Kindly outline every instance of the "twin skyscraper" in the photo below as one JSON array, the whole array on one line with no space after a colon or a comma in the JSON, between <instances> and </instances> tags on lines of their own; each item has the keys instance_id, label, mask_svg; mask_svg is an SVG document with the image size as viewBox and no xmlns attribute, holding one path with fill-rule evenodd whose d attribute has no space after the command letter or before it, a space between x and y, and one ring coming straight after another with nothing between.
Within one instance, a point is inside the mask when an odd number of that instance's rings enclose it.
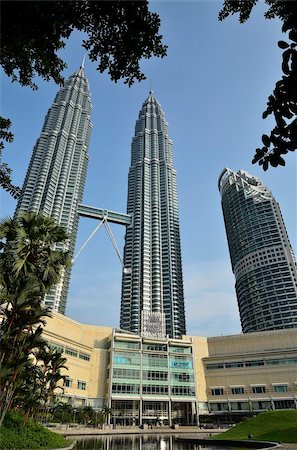
<instances>
[{"instance_id":1,"label":"twin skyscraper","mask_svg":"<svg viewBox=\"0 0 297 450\"><path fill-rule=\"evenodd\" d=\"M163 334L175 338L186 334L176 175L173 165L172 142L168 133L168 125L161 107L151 91L139 113L132 142L128 187L127 214L131 215L131 224L126 227L120 322L120 328L139 334L149 332L151 336ZM226 168L220 177L219 182L232 266L236 279L236 289L243 330L245 332L282 328L297 327L297 285L296 264L278 205L268 190L254 177L242 171L237 174ZM32 211L52 217L68 231L69 240L65 248L73 257L79 219L78 210L82 200L88 162L88 149L92 127L91 120L92 107L89 86L83 67L76 71L60 90L47 114L41 134L35 145L20 199L17 206L17 212ZM45 304L64 315L71 272L65 270L59 283L44 299Z\"/></svg>"}]
</instances>

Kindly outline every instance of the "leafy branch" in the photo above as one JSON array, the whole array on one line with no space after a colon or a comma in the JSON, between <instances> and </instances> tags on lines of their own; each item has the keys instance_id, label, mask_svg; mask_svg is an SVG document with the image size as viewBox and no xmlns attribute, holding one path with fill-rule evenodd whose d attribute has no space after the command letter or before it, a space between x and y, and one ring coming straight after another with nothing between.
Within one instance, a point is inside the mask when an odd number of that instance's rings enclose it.
<instances>
[{"instance_id":1,"label":"leafy branch","mask_svg":"<svg viewBox=\"0 0 297 450\"><path fill-rule=\"evenodd\" d=\"M264 0L269 7L265 15L265 19L272 19L277 17L283 21L282 32L289 32L288 36L291 42L279 41L277 46L284 50L282 57L282 69L283 75L281 80L277 81L273 93L268 97L267 108L263 113L262 118L265 119L270 115L274 116L276 125L272 130L269 135L263 133L262 140L263 147L257 148L252 163L258 163L266 171L270 165L274 167L285 165L285 161L282 156L297 149L297 72L297 1L271 0ZM225 0L223 8L219 14L219 20L223 20L231 14L239 13L239 21L242 23L249 19L252 10L258 0Z\"/></svg>"},{"instance_id":2,"label":"leafy branch","mask_svg":"<svg viewBox=\"0 0 297 450\"><path fill-rule=\"evenodd\" d=\"M21 189L13 184L11 179L11 175L12 171L9 167L8 164L1 161L0 164L0 186L5 190L11 194L13 198L18 199L21 193ZM4 148L4 142L12 143L14 138L13 134L9 131L8 131L11 126L11 121L0 116L0 158Z\"/></svg>"}]
</instances>

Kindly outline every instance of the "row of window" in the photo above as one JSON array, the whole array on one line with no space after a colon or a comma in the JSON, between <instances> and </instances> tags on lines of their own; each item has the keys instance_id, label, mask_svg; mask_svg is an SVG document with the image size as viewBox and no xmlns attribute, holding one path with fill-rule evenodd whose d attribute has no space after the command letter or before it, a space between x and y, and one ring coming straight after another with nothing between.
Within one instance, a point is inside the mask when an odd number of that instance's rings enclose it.
<instances>
[{"instance_id":1,"label":"row of window","mask_svg":"<svg viewBox=\"0 0 297 450\"><path fill-rule=\"evenodd\" d=\"M112 388L112 392L118 394L140 394L140 385L119 384L113 383ZM169 395L169 387L162 385L143 385L142 388L142 394L147 395ZM171 395L178 396L195 396L195 388L192 386L171 386L170 391Z\"/></svg>"},{"instance_id":2,"label":"row of window","mask_svg":"<svg viewBox=\"0 0 297 450\"><path fill-rule=\"evenodd\" d=\"M113 373L113 379L121 379L140 380L140 370L134 369L128 369L114 368ZM143 380L162 381L168 381L168 371L162 371L144 370L142 374ZM189 382L194 382L194 374L185 372L172 372L171 375L171 380L173 381L186 383Z\"/></svg>"},{"instance_id":3,"label":"row of window","mask_svg":"<svg viewBox=\"0 0 297 450\"><path fill-rule=\"evenodd\" d=\"M49 345L52 349L56 349L66 354L67 355L74 357L79 357L77 358L87 361L91 360L90 359L90 355L85 353L80 352L77 350L72 348L66 347L63 345L58 343L52 342L50 342Z\"/></svg>"},{"instance_id":4,"label":"row of window","mask_svg":"<svg viewBox=\"0 0 297 450\"><path fill-rule=\"evenodd\" d=\"M232 411L255 411L260 410L283 409L294 409L296 408L295 404L294 399L279 400L274 399L270 400L263 401L239 402L227 402L215 403L211 402L209 405L210 412L216 412L223 411L221 412Z\"/></svg>"},{"instance_id":5,"label":"row of window","mask_svg":"<svg viewBox=\"0 0 297 450\"><path fill-rule=\"evenodd\" d=\"M85 381L77 380L77 389L84 390L86 390L87 383ZM70 378L66 378L64 381L64 387L70 387L74 388L73 380Z\"/></svg>"},{"instance_id":6,"label":"row of window","mask_svg":"<svg viewBox=\"0 0 297 450\"><path fill-rule=\"evenodd\" d=\"M226 362L212 363L206 364L206 369L210 370L221 369L239 368L248 367L265 366L278 365L293 364L297 364L297 357L289 357L285 358L279 358L269 359L261 360L263 359L255 360L251 360Z\"/></svg>"},{"instance_id":7,"label":"row of window","mask_svg":"<svg viewBox=\"0 0 297 450\"><path fill-rule=\"evenodd\" d=\"M286 383L282 384L275 384L272 386L273 392L278 393L284 393L288 392L288 385L289 384ZM267 392L268 390L266 385L259 385L255 386L251 386L252 393L255 394L263 394ZM244 394L246 390L247 389L243 386L237 386L233 387L229 387L232 395L237 395ZM225 395L227 394L227 390L223 387L213 387L215 388L211 388L211 395L216 396L221 395Z\"/></svg>"},{"instance_id":8,"label":"row of window","mask_svg":"<svg viewBox=\"0 0 297 450\"><path fill-rule=\"evenodd\" d=\"M140 365L140 353L130 353L123 352L114 354L113 360L115 365ZM154 367L159 367L168 368L168 359L166 355L148 354L143 354L142 363L143 361L143 366ZM169 359L169 367L173 369L193 369L193 360L184 356L176 356Z\"/></svg>"}]
</instances>

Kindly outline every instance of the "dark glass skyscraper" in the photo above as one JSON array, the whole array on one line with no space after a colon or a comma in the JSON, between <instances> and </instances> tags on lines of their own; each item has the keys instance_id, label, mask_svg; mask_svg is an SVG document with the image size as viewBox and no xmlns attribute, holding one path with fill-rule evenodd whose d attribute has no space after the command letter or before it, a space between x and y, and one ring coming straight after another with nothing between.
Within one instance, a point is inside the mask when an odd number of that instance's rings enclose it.
<instances>
[{"instance_id":1,"label":"dark glass skyscraper","mask_svg":"<svg viewBox=\"0 0 297 450\"><path fill-rule=\"evenodd\" d=\"M261 182L258 178L242 170L236 173L227 168L223 170L219 178L219 189L222 199L222 205L232 267L236 281L235 285L243 332L249 332L280 329L297 327L297 276L296 263L286 230L279 206L271 193Z\"/></svg>"},{"instance_id":2,"label":"dark glass skyscraper","mask_svg":"<svg viewBox=\"0 0 297 450\"><path fill-rule=\"evenodd\" d=\"M82 199L86 176L88 161L88 148L92 126L91 121L91 113L92 107L88 82L82 67L73 74L58 93L46 116L41 134L35 145L23 187L22 194L17 206L16 215L20 212L31 211L53 217L57 222L66 229L70 238L68 243L63 248L73 255L78 225L77 205ZM65 312L66 302L70 276L70 271L65 271L59 284L45 296L44 304L61 313Z\"/></svg>"},{"instance_id":3,"label":"dark glass skyscraper","mask_svg":"<svg viewBox=\"0 0 297 450\"><path fill-rule=\"evenodd\" d=\"M180 242L179 219L176 180L176 172L173 167L172 142L168 134L168 125L161 107L151 91L143 105L136 123L135 134L132 143L131 165L129 171L127 212L133 216L133 224L127 228L125 239L124 258L124 267L122 283L121 317L120 322L120 328L141 334L143 327L142 319L145 313L156 313L165 316L166 332L169 336L176 338L186 333Z\"/></svg>"}]
</instances>

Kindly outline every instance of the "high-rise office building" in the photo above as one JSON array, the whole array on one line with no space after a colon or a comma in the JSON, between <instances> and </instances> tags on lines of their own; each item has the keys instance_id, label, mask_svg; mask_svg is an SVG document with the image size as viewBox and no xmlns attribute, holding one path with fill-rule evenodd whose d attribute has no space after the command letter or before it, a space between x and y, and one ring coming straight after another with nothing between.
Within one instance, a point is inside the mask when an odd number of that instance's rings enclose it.
<instances>
[{"instance_id":1,"label":"high-rise office building","mask_svg":"<svg viewBox=\"0 0 297 450\"><path fill-rule=\"evenodd\" d=\"M226 167L220 175L218 185L222 200L222 206L229 248L232 267L236 282L235 286L243 332L249 332L290 328L297 328L297 276L296 263L286 230L279 206L272 194L262 183L259 179L242 170L236 173Z\"/></svg>"},{"instance_id":2,"label":"high-rise office building","mask_svg":"<svg viewBox=\"0 0 297 450\"><path fill-rule=\"evenodd\" d=\"M173 166L172 142L168 134L168 125L160 105L151 91L149 96L141 108L135 129L135 135L132 140L131 165L129 170L127 212L133 216L133 224L127 228L125 237L124 260L124 267L122 283L121 315L120 322L121 328L139 334L145 330L144 321L149 322L148 331L154 332L160 329L160 319L165 316L163 332L171 337L176 338L186 333L180 242L179 219L176 180L176 172Z\"/></svg>"},{"instance_id":3,"label":"high-rise office building","mask_svg":"<svg viewBox=\"0 0 297 450\"><path fill-rule=\"evenodd\" d=\"M78 224L77 206L82 199L88 163L88 148L92 126L91 121L91 113L92 107L88 82L82 66L78 71L74 73L59 91L46 116L40 136L35 145L23 187L22 194L17 206L16 213L31 211L53 217L61 226L65 228L69 236L69 242L61 248L73 255ZM61 313L65 312L66 302L70 276L70 269L63 273L60 283L46 295L44 301L45 305Z\"/></svg>"}]
</instances>

